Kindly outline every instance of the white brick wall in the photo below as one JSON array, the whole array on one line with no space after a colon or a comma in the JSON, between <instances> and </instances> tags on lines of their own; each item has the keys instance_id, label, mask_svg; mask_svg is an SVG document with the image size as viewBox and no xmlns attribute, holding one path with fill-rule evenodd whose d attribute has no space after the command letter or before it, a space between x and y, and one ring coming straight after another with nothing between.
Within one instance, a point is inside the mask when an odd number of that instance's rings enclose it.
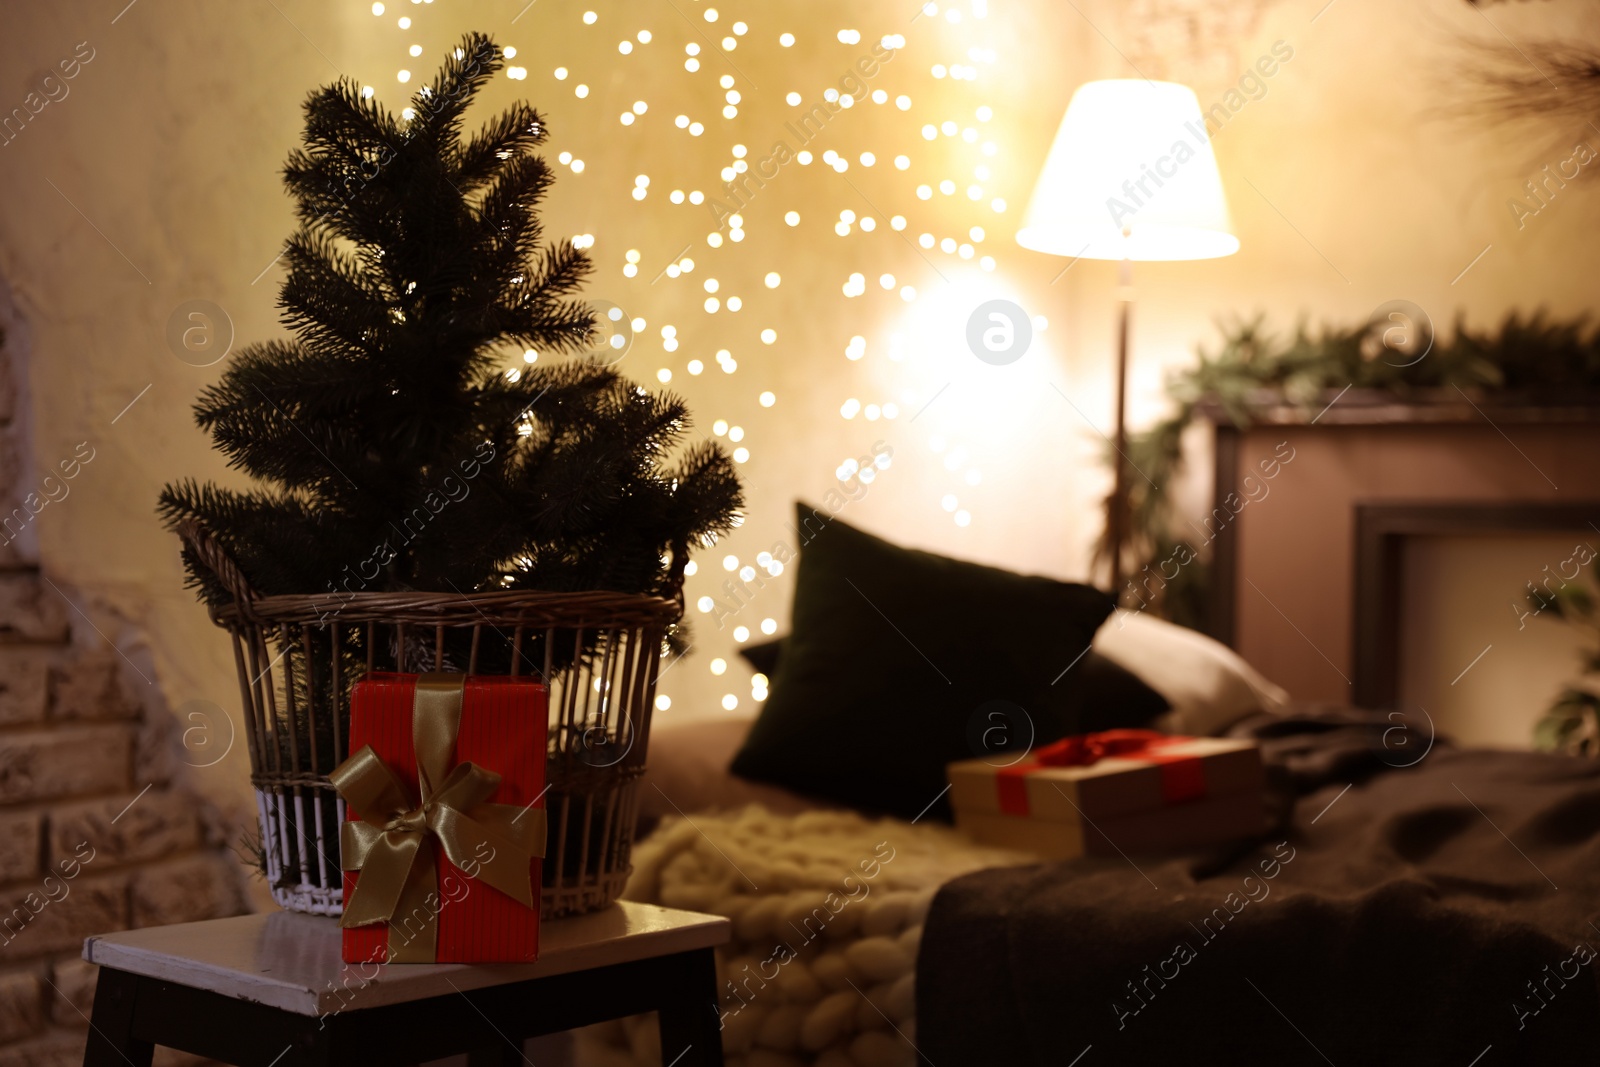
<instances>
[{"instance_id":1,"label":"white brick wall","mask_svg":"<svg viewBox=\"0 0 1600 1067\"><path fill-rule=\"evenodd\" d=\"M81 1063L96 969L80 960L81 942L89 934L223 916L245 911L242 866L206 818L204 801L173 780L175 733L166 708L148 706L140 697L149 688L125 684L123 659L71 609L56 587L72 588L71 575L45 576L8 546L0 555L0 1067L64 1067ZM0 515L10 510L6 488L18 482L9 351L0 347L0 462ZM195 1063L194 1058L162 1053L157 1063Z\"/></svg>"}]
</instances>

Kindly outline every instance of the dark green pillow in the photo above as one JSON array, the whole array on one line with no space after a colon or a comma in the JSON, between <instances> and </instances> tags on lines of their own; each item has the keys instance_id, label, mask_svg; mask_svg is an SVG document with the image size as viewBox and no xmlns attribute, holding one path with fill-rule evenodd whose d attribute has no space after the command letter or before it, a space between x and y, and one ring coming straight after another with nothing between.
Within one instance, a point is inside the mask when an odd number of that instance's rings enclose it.
<instances>
[{"instance_id":1,"label":"dark green pillow","mask_svg":"<svg viewBox=\"0 0 1600 1067\"><path fill-rule=\"evenodd\" d=\"M797 528L810 532L797 565L791 629L765 705L731 767L735 774L866 810L911 818L924 814L948 818L944 771L946 763L978 754L986 724L998 708L1016 743L1047 741L1079 730L1080 672L1067 669L1082 656L1113 605L1110 596L1089 586L1021 574L896 546L834 519L819 524L820 510L800 503Z\"/></svg>"},{"instance_id":2,"label":"dark green pillow","mask_svg":"<svg viewBox=\"0 0 1600 1067\"><path fill-rule=\"evenodd\" d=\"M1153 720L1172 709L1169 702L1134 673L1092 649L1069 672L1078 676L1069 693L1076 707L1075 728L1077 732L1091 732L1111 729L1148 727ZM776 674L787 638L776 639L742 647L739 654L756 670L772 679Z\"/></svg>"},{"instance_id":3,"label":"dark green pillow","mask_svg":"<svg viewBox=\"0 0 1600 1067\"><path fill-rule=\"evenodd\" d=\"M747 661L756 672L766 675L769 679L775 675L782 656L782 652L787 640L786 638L777 638L772 640L745 646L740 649L740 656Z\"/></svg>"}]
</instances>

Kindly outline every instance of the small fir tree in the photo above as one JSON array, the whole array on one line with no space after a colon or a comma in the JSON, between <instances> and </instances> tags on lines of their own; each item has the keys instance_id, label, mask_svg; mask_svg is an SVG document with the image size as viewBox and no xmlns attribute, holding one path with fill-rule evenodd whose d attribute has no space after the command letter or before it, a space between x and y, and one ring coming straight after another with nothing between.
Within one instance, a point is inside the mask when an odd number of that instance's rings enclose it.
<instances>
[{"instance_id":1,"label":"small fir tree","mask_svg":"<svg viewBox=\"0 0 1600 1067\"><path fill-rule=\"evenodd\" d=\"M677 591L689 546L707 543L736 524L743 497L729 458L710 440L677 449L691 420L681 399L640 389L597 361L553 358L586 350L597 336L591 312L575 297L591 263L569 240L543 245L538 210L553 176L536 152L548 128L534 108L520 101L468 138L462 117L477 93L502 66L501 52L488 37L473 33L454 50L437 77L411 99L412 119L403 122L346 80L315 92L306 104L305 144L290 155L284 174L300 220L284 254L288 268L279 303L294 338L246 346L196 404L196 418L230 462L264 485L242 492L186 480L163 490L159 511L169 527L198 520L230 553L262 594L382 591L607 590L665 596ZM186 550L190 582L214 608L231 599L214 575ZM506 371L507 353L537 350L538 365Z\"/></svg>"}]
</instances>

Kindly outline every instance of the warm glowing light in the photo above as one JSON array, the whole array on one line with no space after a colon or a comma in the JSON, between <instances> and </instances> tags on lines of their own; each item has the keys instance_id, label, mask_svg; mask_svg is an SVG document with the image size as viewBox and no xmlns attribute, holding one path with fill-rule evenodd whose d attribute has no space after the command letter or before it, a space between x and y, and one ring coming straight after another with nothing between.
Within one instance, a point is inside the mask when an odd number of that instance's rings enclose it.
<instances>
[{"instance_id":1,"label":"warm glowing light","mask_svg":"<svg viewBox=\"0 0 1600 1067\"><path fill-rule=\"evenodd\" d=\"M775 394L769 390L761 393L758 399L761 406L768 408L774 406L776 399Z\"/></svg>"}]
</instances>

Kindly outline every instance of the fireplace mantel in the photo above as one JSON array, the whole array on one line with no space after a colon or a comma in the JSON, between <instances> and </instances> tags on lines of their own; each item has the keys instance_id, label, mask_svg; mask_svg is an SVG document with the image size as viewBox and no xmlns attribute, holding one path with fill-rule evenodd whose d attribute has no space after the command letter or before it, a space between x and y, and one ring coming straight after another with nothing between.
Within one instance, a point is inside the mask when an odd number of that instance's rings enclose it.
<instances>
[{"instance_id":1,"label":"fireplace mantel","mask_svg":"<svg viewBox=\"0 0 1600 1067\"><path fill-rule=\"evenodd\" d=\"M1329 390L1308 404L1291 404L1278 391L1262 392L1252 401L1251 425L1305 426L1316 425L1328 428L1347 426L1445 425L1488 422L1513 425L1542 424L1600 424L1600 396L1577 398L1569 402L1536 403L1453 389L1419 391L1404 400L1387 391L1350 389L1341 391ZM1219 430L1234 429L1231 417L1220 403L1208 399L1197 406L1196 413L1214 424Z\"/></svg>"},{"instance_id":2,"label":"fireplace mantel","mask_svg":"<svg viewBox=\"0 0 1600 1067\"><path fill-rule=\"evenodd\" d=\"M1548 529L1550 514L1572 516L1600 498L1600 402L1586 396L1559 405L1508 401L1449 389L1397 400L1392 394L1352 390L1330 392L1316 405L1292 405L1267 395L1247 427L1235 426L1217 404L1202 404L1200 412L1215 428L1213 505L1228 515L1227 501L1245 498L1246 478L1274 456L1294 454L1269 485L1270 493L1240 509L1217 528L1210 545L1213 577L1208 630L1301 698L1345 703L1381 701L1392 695L1392 676L1360 653L1373 614L1358 618L1358 508L1439 509L1434 517L1475 513L1501 530Z\"/></svg>"}]
</instances>

